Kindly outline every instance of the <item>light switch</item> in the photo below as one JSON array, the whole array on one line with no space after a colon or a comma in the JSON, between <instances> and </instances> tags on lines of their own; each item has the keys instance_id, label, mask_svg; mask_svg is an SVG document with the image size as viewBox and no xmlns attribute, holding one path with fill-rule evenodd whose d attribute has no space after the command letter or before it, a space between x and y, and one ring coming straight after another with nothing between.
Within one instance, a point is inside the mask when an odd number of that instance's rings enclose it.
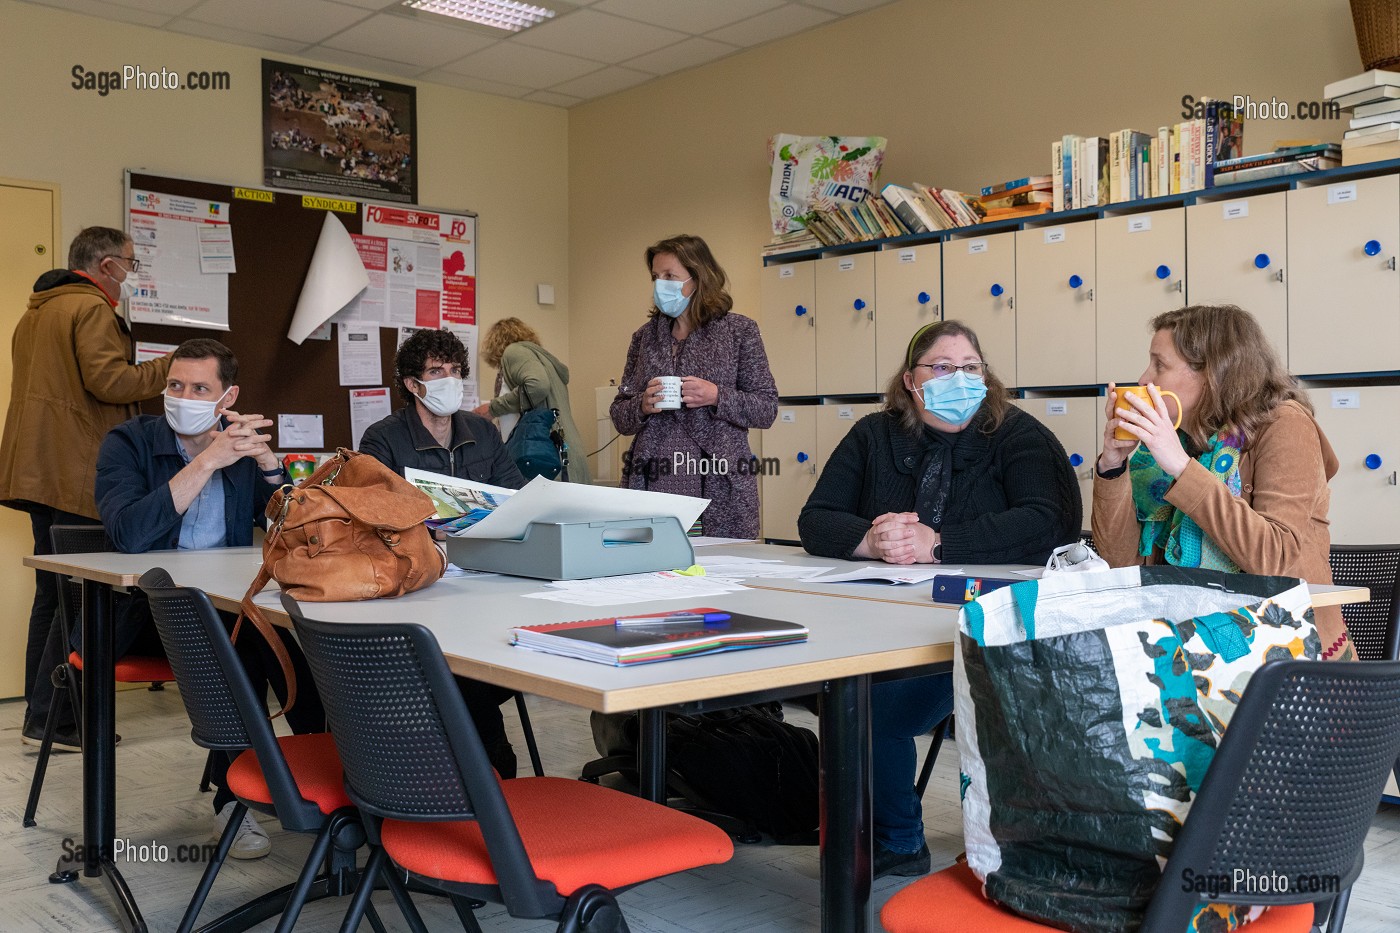
<instances>
[{"instance_id":1,"label":"light switch","mask_svg":"<svg viewBox=\"0 0 1400 933\"><path fill-rule=\"evenodd\" d=\"M554 287L550 284L542 283L537 283L537 303L541 305L553 305L555 301Z\"/></svg>"}]
</instances>

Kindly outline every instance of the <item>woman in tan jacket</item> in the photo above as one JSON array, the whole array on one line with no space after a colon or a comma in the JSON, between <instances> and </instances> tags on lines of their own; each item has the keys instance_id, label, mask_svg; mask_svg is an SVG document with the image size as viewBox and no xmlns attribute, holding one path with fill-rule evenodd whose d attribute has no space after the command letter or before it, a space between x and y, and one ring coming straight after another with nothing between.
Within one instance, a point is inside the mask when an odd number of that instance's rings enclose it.
<instances>
[{"instance_id":1,"label":"woman in tan jacket","mask_svg":"<svg viewBox=\"0 0 1400 933\"><path fill-rule=\"evenodd\" d=\"M1148 365L1139 381L1148 387L1151 403L1129 395L1127 411L1116 411L1117 387L1109 383L1103 449L1096 465L1092 518L1094 543L1112 567L1152 563L1301 578L1313 583L1331 583L1328 480L1338 471L1338 460L1316 421L1308 398L1280 361L1254 318L1236 305L1192 306L1154 317ZM1337 606L1315 609L1323 659L1356 658ZM1176 393L1181 406L1179 434L1159 389ZM1136 439L1119 441L1113 434L1119 425Z\"/></svg>"}]
</instances>

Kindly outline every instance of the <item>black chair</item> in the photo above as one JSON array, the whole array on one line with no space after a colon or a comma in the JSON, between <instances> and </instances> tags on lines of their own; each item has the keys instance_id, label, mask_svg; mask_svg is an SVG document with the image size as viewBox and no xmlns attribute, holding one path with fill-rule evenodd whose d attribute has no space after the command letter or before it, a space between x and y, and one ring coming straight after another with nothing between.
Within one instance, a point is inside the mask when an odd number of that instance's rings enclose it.
<instances>
[{"instance_id":1,"label":"black chair","mask_svg":"<svg viewBox=\"0 0 1400 933\"><path fill-rule=\"evenodd\" d=\"M69 652L67 658L54 669L50 677L55 691L37 761L23 820L24 827L36 826L35 816L58 724L69 707L76 713L78 735L81 739L81 681L82 659L76 652ZM56 555L116 551L115 547L101 525L57 525L50 528L51 552ZM150 683L150 690L158 691L175 679L166 658L128 654L114 663L114 678L117 683ZM56 573L59 604L55 636L65 648L71 644L71 635L81 624L82 587L66 575ZM207 762L199 789L207 791L212 758Z\"/></svg>"},{"instance_id":2,"label":"black chair","mask_svg":"<svg viewBox=\"0 0 1400 933\"><path fill-rule=\"evenodd\" d=\"M1334 584L1369 587L1370 597L1368 602L1343 605L1341 611L1350 636L1360 660L1400 660L1400 573L1400 544L1381 545L1332 545L1329 556Z\"/></svg>"},{"instance_id":3,"label":"black chair","mask_svg":"<svg viewBox=\"0 0 1400 933\"><path fill-rule=\"evenodd\" d=\"M494 771L434 636L417 624L334 624L308 619L295 600L283 592L281 601L292 619L319 690L344 767L346 792L362 812L374 851L365 870L389 877L388 860L409 879L450 897L466 930L479 931L468 898L503 903L512 917L557 919L561 933L627 930L613 893L662 875L726 861L734 851L727 835L708 823L639 798L580 781L542 776L501 781ZM354 930L370 892L367 884L356 894L342 929Z\"/></svg>"},{"instance_id":4,"label":"black chair","mask_svg":"<svg viewBox=\"0 0 1400 933\"><path fill-rule=\"evenodd\" d=\"M1385 779L1400 751L1400 663L1287 661L1267 664L1252 676L1174 844L1141 928L1146 933L1179 933L1198 904L1206 901L1278 906L1248 928L1289 933L1303 933L1331 917L1328 933L1341 933L1348 894L1362 867L1365 841ZM910 885L885 904L880 919L891 933L934 933L975 928L995 929L1003 909L981 896L980 885L963 862ZM1181 881L1190 878L1232 879L1237 868L1253 875L1318 881L1286 892L1235 891L1197 892Z\"/></svg>"},{"instance_id":5,"label":"black chair","mask_svg":"<svg viewBox=\"0 0 1400 933\"><path fill-rule=\"evenodd\" d=\"M193 926L249 808L275 816L288 831L316 834L314 842L297 881L253 900L221 919L242 930L281 912L278 933L290 931L305 903L324 897L348 895L360 881L354 853L366 841L358 813L346 794L340 761L329 733L276 736L269 721L264 698L256 694L217 611L202 590L175 586L167 572L155 567L140 579L192 725L192 738L199 746L231 756L227 785L237 799L234 811L182 919L179 933L188 933ZM396 898L408 899L395 877L386 879ZM370 918L377 931L383 928L370 906Z\"/></svg>"}]
</instances>

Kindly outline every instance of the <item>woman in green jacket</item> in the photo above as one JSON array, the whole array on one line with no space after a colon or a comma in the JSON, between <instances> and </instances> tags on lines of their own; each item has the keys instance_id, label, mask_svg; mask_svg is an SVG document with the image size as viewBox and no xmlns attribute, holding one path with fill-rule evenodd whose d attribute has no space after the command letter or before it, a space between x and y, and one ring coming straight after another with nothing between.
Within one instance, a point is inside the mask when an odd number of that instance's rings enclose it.
<instances>
[{"instance_id":1,"label":"woman in green jacket","mask_svg":"<svg viewBox=\"0 0 1400 933\"><path fill-rule=\"evenodd\" d=\"M499 371L501 378L496 397L475 410L477 414L497 418L543 407L556 409L568 450L567 480L578 483L589 483L590 477L585 448L571 413L568 392L569 371L567 366L542 347L537 333L520 319L510 316L497 322L489 328L481 342L480 352L481 360Z\"/></svg>"}]
</instances>

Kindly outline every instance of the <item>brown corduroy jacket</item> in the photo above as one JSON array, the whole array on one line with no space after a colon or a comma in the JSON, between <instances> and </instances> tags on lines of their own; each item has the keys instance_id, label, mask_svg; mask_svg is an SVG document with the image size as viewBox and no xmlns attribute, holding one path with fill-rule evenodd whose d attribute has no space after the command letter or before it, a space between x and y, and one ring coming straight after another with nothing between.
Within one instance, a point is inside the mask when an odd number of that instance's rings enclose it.
<instances>
[{"instance_id":1,"label":"brown corduroy jacket","mask_svg":"<svg viewBox=\"0 0 1400 933\"><path fill-rule=\"evenodd\" d=\"M1240 457L1241 492L1237 498L1199 462L1192 460L1166 493L1167 502L1186 513L1245 573L1289 576L1320 584L1331 583L1328 481L1340 467L1336 456L1313 416L1295 401L1281 405L1276 418L1256 434ZM1094 546L1112 567L1163 562L1160 550L1146 559L1138 553L1141 527L1136 518L1128 470L1110 480L1095 474L1092 517ZM1315 608L1315 618L1325 658L1346 653L1345 626L1338 607Z\"/></svg>"},{"instance_id":2,"label":"brown corduroy jacket","mask_svg":"<svg viewBox=\"0 0 1400 933\"><path fill-rule=\"evenodd\" d=\"M136 403L162 393L170 363L167 357L135 365L131 363L132 345L129 332L102 290L83 276L62 269L41 276L13 335L11 396L0 446L0 503L19 509L32 502L97 519L94 488L98 449L108 430L138 414Z\"/></svg>"}]
</instances>

